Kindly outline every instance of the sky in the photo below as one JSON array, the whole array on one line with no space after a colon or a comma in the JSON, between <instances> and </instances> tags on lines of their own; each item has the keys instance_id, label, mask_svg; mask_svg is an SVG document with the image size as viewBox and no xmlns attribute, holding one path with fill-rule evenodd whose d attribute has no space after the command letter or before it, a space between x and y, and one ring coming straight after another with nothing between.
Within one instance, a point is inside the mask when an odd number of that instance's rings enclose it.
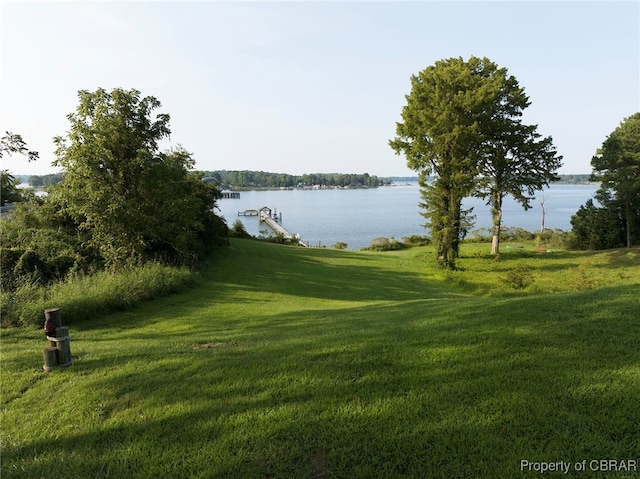
<instances>
[{"instance_id":1,"label":"sky","mask_svg":"<svg viewBox=\"0 0 640 479\"><path fill-rule=\"evenodd\" d=\"M194 155L197 170L256 170L300 175L304 173L367 173L379 176L415 176L389 145L410 89L410 76L445 58L486 57L514 75L532 103L523 113L525 123L536 124L541 135L550 136L563 159L562 174L590 173L590 160L607 136L626 118L640 110L640 2L475 1L471 2L296 1L276 2L164 1L110 2L0 1L0 131L21 134L29 149L39 151L40 159L29 164L23 156L3 157L1 167L15 174L42 175L60 171L50 163L55 159L53 137L66 135L70 126L67 115L77 110L79 90L125 88L156 98L163 104L155 113L169 113L171 134L163 149L181 145Z\"/></svg>"}]
</instances>

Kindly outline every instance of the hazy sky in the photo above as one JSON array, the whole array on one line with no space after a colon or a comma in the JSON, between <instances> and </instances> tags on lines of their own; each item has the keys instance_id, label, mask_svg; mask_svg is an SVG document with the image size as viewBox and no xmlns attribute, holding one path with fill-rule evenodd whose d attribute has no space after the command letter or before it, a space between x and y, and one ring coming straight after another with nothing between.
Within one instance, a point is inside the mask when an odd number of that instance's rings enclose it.
<instances>
[{"instance_id":1,"label":"hazy sky","mask_svg":"<svg viewBox=\"0 0 640 479\"><path fill-rule=\"evenodd\" d=\"M0 130L21 134L30 148L40 152L41 159L33 164L20 157L3 160L2 168L17 174L44 174L53 172L53 137L68 132L66 115L76 110L78 90L134 88L163 102L160 111L171 114L171 140L165 147L181 144L195 156L197 170L242 169L298 174L319 172L368 173L380 176L412 175L403 157L395 155L388 145L410 87L410 76L444 58L487 57L516 77L532 102L523 119L538 126L542 134L551 135L565 163L560 173L590 173L590 158L623 119L640 110L640 2L429 2L213 2L40 2L3 0L0 5L1 53Z\"/></svg>"}]
</instances>

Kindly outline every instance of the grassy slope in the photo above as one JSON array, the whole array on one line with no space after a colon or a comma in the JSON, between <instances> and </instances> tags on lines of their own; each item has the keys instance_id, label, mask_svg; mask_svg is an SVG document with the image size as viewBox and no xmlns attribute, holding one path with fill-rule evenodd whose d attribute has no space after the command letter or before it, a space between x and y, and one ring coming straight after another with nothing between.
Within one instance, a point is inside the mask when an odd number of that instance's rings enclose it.
<instances>
[{"instance_id":1,"label":"grassy slope","mask_svg":"<svg viewBox=\"0 0 640 479\"><path fill-rule=\"evenodd\" d=\"M447 275L430 268L431 251L423 248L387 253L373 253L294 248L236 239L226 257L210 268L190 291L145 304L131 311L71 324L73 367L43 374L41 350L46 344L40 332L21 329L2 331L2 477L284 477L519 477L521 461L638 460L638 471L606 477L640 477L640 377L638 312L640 308L640 256L637 251L535 254L515 249L497 262L482 254L487 245L466 245L460 271ZM524 263L536 277L526 293L513 293L503 279L508 271ZM573 477L602 477L588 472Z\"/></svg>"}]
</instances>

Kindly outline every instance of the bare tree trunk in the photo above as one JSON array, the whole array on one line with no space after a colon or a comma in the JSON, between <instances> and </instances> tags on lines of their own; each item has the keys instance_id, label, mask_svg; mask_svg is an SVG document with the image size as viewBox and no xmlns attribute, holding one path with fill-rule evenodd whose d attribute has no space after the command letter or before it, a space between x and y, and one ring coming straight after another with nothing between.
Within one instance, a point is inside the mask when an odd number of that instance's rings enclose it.
<instances>
[{"instance_id":1,"label":"bare tree trunk","mask_svg":"<svg viewBox=\"0 0 640 479\"><path fill-rule=\"evenodd\" d=\"M499 255L499 250L501 227L502 205L502 194L498 191L495 196L493 205L492 210L493 221L491 254Z\"/></svg>"},{"instance_id":2,"label":"bare tree trunk","mask_svg":"<svg viewBox=\"0 0 640 479\"><path fill-rule=\"evenodd\" d=\"M543 195L543 197L538 199L539 202L541 207L541 233L544 233L545 229L545 209L544 204L546 200L546 199Z\"/></svg>"},{"instance_id":3,"label":"bare tree trunk","mask_svg":"<svg viewBox=\"0 0 640 479\"><path fill-rule=\"evenodd\" d=\"M627 248L631 248L632 244L631 225L631 206L629 201L627 201L625 206L626 232L626 244Z\"/></svg>"}]
</instances>

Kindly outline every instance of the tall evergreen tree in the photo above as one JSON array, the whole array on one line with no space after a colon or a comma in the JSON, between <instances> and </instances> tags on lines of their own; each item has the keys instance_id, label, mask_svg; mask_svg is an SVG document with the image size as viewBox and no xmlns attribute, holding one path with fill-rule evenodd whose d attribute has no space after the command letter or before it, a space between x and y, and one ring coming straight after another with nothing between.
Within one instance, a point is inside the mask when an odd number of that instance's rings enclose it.
<instances>
[{"instance_id":1,"label":"tall evergreen tree","mask_svg":"<svg viewBox=\"0 0 640 479\"><path fill-rule=\"evenodd\" d=\"M405 155L408 166L418 172L422 189L424 214L432 231L432 238L436 246L437 259L447 268L454 268L459 251L459 242L464 231L465 213L461 206L463 198L470 195L476 189L476 179L480 171L481 160L486 152L486 142L496 126L509 125L508 119L517 118L528 104L528 99L514 77L507 75L507 70L484 58L471 57L467 62L458 57L440 61L411 77L411 91L406 97L407 103L403 108L401 115L403 121L396 124L396 137L388 142L396 153Z\"/></svg>"},{"instance_id":2,"label":"tall evergreen tree","mask_svg":"<svg viewBox=\"0 0 640 479\"><path fill-rule=\"evenodd\" d=\"M622 213L623 226L625 233L625 245L630 248L640 237L640 111L627 118L613 131L603 143L602 147L591 161L594 175L601 181L601 196L607 196L606 191L611 192L615 202Z\"/></svg>"},{"instance_id":3,"label":"tall evergreen tree","mask_svg":"<svg viewBox=\"0 0 640 479\"><path fill-rule=\"evenodd\" d=\"M491 205L491 210L493 221L491 254L499 254L499 248L502 218L502 204L505 196L510 195L523 206L524 210L531 208L530 202L536 192L558 178L555 173L560 166L562 157L557 155L551 137L542 138L537 132L537 126L524 125L518 120L508 117L489 123L481 149L482 153L479 164L479 178L476 196L487 199L487 203Z\"/></svg>"}]
</instances>

